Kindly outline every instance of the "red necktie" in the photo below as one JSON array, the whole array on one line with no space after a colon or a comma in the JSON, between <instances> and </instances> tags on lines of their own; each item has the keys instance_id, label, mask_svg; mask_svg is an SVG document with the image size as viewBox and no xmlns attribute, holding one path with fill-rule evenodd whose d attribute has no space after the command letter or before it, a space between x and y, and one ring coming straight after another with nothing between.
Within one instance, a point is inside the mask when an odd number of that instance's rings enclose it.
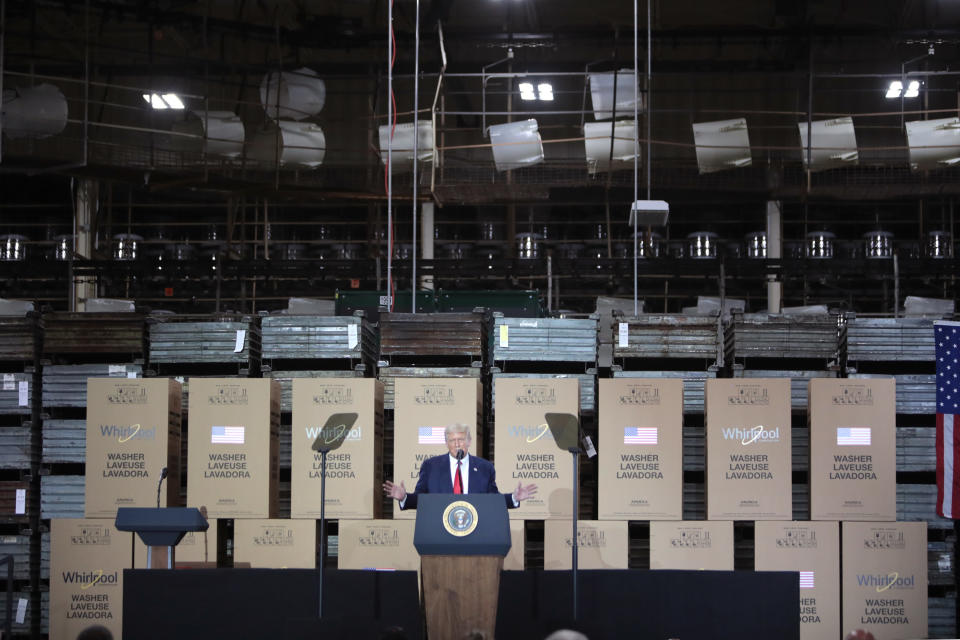
<instances>
[{"instance_id":1,"label":"red necktie","mask_svg":"<svg viewBox=\"0 0 960 640\"><path fill-rule=\"evenodd\" d=\"M463 492L462 484L461 467L461 461L457 461L457 467L454 481L453 492L455 494L462 494Z\"/></svg>"}]
</instances>

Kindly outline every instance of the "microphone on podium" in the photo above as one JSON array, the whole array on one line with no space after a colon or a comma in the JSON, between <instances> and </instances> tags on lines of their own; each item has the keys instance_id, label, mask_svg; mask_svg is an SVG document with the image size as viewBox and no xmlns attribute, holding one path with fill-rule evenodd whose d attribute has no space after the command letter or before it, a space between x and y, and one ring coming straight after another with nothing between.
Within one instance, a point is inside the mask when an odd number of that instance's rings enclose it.
<instances>
[{"instance_id":1,"label":"microphone on podium","mask_svg":"<svg viewBox=\"0 0 960 640\"><path fill-rule=\"evenodd\" d=\"M160 500L161 488L163 481L167 478L168 474L168 467L163 467L161 471L160 478L158 482L157 497L157 508L160 508Z\"/></svg>"}]
</instances>

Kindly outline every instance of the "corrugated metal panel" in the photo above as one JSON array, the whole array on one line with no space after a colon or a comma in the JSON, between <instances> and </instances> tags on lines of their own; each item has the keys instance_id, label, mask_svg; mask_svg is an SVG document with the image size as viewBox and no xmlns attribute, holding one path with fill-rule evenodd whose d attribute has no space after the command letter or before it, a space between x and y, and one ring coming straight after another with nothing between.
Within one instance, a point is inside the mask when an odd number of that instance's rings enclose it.
<instances>
[{"instance_id":1,"label":"corrugated metal panel","mask_svg":"<svg viewBox=\"0 0 960 640\"><path fill-rule=\"evenodd\" d=\"M44 331L43 354L76 354L105 353L128 354L132 357L141 357L144 350L144 339L145 319L143 315L135 313L74 313L56 312L43 315Z\"/></svg>"},{"instance_id":2,"label":"corrugated metal panel","mask_svg":"<svg viewBox=\"0 0 960 640\"><path fill-rule=\"evenodd\" d=\"M848 361L934 361L934 341L933 320L917 318L862 318L850 317L847 322L846 347Z\"/></svg>"},{"instance_id":3,"label":"corrugated metal panel","mask_svg":"<svg viewBox=\"0 0 960 640\"><path fill-rule=\"evenodd\" d=\"M837 372L831 371L820 371L798 370L793 371L777 370L756 370L736 368L734 372L734 377L741 378L791 378L791 406L793 410L806 411L808 407L808 398L809 380L815 378L837 378Z\"/></svg>"},{"instance_id":4,"label":"corrugated metal panel","mask_svg":"<svg viewBox=\"0 0 960 640\"><path fill-rule=\"evenodd\" d=\"M23 535L2 535L0 538L0 559L8 555L13 556L13 580L29 580L30 576L29 565L30 541L30 537ZM2 575L6 576L5 568Z\"/></svg>"},{"instance_id":5,"label":"corrugated metal panel","mask_svg":"<svg viewBox=\"0 0 960 640\"><path fill-rule=\"evenodd\" d=\"M255 318L245 316L228 319L188 321L181 318L164 318L160 321L153 320L149 326L149 351L150 363L247 363L260 358L261 338L260 328ZM242 330L242 350L234 351Z\"/></svg>"},{"instance_id":6,"label":"corrugated metal panel","mask_svg":"<svg viewBox=\"0 0 960 640\"><path fill-rule=\"evenodd\" d=\"M943 541L928 541L928 581L930 585L954 586L955 582L954 563L953 559L954 551L954 539Z\"/></svg>"},{"instance_id":7,"label":"corrugated metal panel","mask_svg":"<svg viewBox=\"0 0 960 640\"><path fill-rule=\"evenodd\" d=\"M138 364L82 364L80 365L48 365L43 368L43 380L42 403L44 407L86 407L87 377L142 378L142 367Z\"/></svg>"},{"instance_id":8,"label":"corrugated metal panel","mask_svg":"<svg viewBox=\"0 0 960 640\"><path fill-rule=\"evenodd\" d=\"M897 470L905 472L936 471L936 451L935 447L936 431L934 427L897 427L896 450Z\"/></svg>"},{"instance_id":9,"label":"corrugated metal panel","mask_svg":"<svg viewBox=\"0 0 960 640\"><path fill-rule=\"evenodd\" d=\"M12 316L0 316L0 361L32 361L34 357L34 338L36 330L36 319L31 316L20 317Z\"/></svg>"},{"instance_id":10,"label":"corrugated metal panel","mask_svg":"<svg viewBox=\"0 0 960 640\"><path fill-rule=\"evenodd\" d=\"M30 469L30 442L31 438L30 427L0 427L0 469Z\"/></svg>"},{"instance_id":11,"label":"corrugated metal panel","mask_svg":"<svg viewBox=\"0 0 960 640\"><path fill-rule=\"evenodd\" d=\"M495 401L496 380L500 378L550 379L555 378L563 379L570 378L579 380L580 398L580 412L592 412L596 410L596 372L593 368L584 374L537 374L503 373L495 368L491 370L493 382L491 390L491 396L494 408L496 406Z\"/></svg>"},{"instance_id":12,"label":"corrugated metal panel","mask_svg":"<svg viewBox=\"0 0 960 640\"><path fill-rule=\"evenodd\" d=\"M493 331L490 337L494 361L542 361L595 363L597 358L599 327L598 315L587 318L506 318L494 313Z\"/></svg>"},{"instance_id":13,"label":"corrugated metal panel","mask_svg":"<svg viewBox=\"0 0 960 640\"><path fill-rule=\"evenodd\" d=\"M85 477L80 475L41 476L41 518L45 519L58 518L83 518L85 507Z\"/></svg>"},{"instance_id":14,"label":"corrugated metal panel","mask_svg":"<svg viewBox=\"0 0 960 640\"><path fill-rule=\"evenodd\" d=\"M58 463L84 463L86 451L86 420L56 420L48 419L43 421L42 432L42 462L47 464Z\"/></svg>"},{"instance_id":15,"label":"corrugated metal panel","mask_svg":"<svg viewBox=\"0 0 960 640\"><path fill-rule=\"evenodd\" d=\"M279 429L279 444L278 448L279 454L279 469L291 469L292 463L292 423L281 421Z\"/></svg>"},{"instance_id":16,"label":"corrugated metal panel","mask_svg":"<svg viewBox=\"0 0 960 640\"><path fill-rule=\"evenodd\" d=\"M721 361L722 337L718 316L692 316L677 314L654 314L642 316L615 318L613 322L613 358L700 358L715 362ZM619 339L620 323L627 324L627 343L622 345Z\"/></svg>"},{"instance_id":17,"label":"corrugated metal panel","mask_svg":"<svg viewBox=\"0 0 960 640\"><path fill-rule=\"evenodd\" d=\"M839 320L837 315L786 316L779 314L743 314L735 313L725 328L725 352L730 359L754 358L821 359L825 360L839 358Z\"/></svg>"},{"instance_id":18,"label":"corrugated metal panel","mask_svg":"<svg viewBox=\"0 0 960 640\"><path fill-rule=\"evenodd\" d=\"M292 412L292 394L293 386L292 382L294 378L355 378L364 377L364 372L360 370L351 370L326 371L272 371L264 373L264 377L275 379L280 383L282 395L281 408L282 412Z\"/></svg>"},{"instance_id":19,"label":"corrugated metal panel","mask_svg":"<svg viewBox=\"0 0 960 640\"><path fill-rule=\"evenodd\" d=\"M953 529L953 521L936 516L936 499L937 489L935 484L897 484L897 521L927 521L930 528L945 529Z\"/></svg>"},{"instance_id":20,"label":"corrugated metal panel","mask_svg":"<svg viewBox=\"0 0 960 640\"><path fill-rule=\"evenodd\" d=\"M896 380L896 412L903 414L922 414L927 415L936 413L936 387L935 374L920 374L916 375L892 375ZM879 378L889 378L889 375L871 374L850 374L850 378L860 379Z\"/></svg>"},{"instance_id":21,"label":"corrugated metal panel","mask_svg":"<svg viewBox=\"0 0 960 640\"><path fill-rule=\"evenodd\" d=\"M393 312L380 314L380 356L467 356L479 360L483 359L487 330L487 313L478 311L470 313L436 313L418 314Z\"/></svg>"},{"instance_id":22,"label":"corrugated metal panel","mask_svg":"<svg viewBox=\"0 0 960 640\"><path fill-rule=\"evenodd\" d=\"M716 377L716 371L711 370L707 371L616 371L612 372L614 378L683 378L684 413L695 414L702 414L704 410L704 400L705 380Z\"/></svg>"},{"instance_id":23,"label":"corrugated metal panel","mask_svg":"<svg viewBox=\"0 0 960 640\"><path fill-rule=\"evenodd\" d=\"M399 377L410 378L482 378L482 369L478 367L388 367L379 367L378 378L384 383L384 409L390 410L394 409L394 380Z\"/></svg>"},{"instance_id":24,"label":"corrugated metal panel","mask_svg":"<svg viewBox=\"0 0 960 640\"><path fill-rule=\"evenodd\" d=\"M15 616L13 621L12 630L14 635L20 637L29 637L31 621L30 595L29 591L14 592L13 605L15 612L20 599L24 599L27 603L25 615L23 623L17 623ZM49 592L44 590L41 594L41 632L45 635L49 633Z\"/></svg>"},{"instance_id":25,"label":"corrugated metal panel","mask_svg":"<svg viewBox=\"0 0 960 640\"><path fill-rule=\"evenodd\" d=\"M0 378L1 382L0 387L0 414L13 415L27 415L31 413L31 405L34 388L32 373L1 373ZM26 384L26 391L25 403L21 403L20 390L22 383Z\"/></svg>"},{"instance_id":26,"label":"corrugated metal panel","mask_svg":"<svg viewBox=\"0 0 960 640\"><path fill-rule=\"evenodd\" d=\"M929 638L957 638L956 611L956 594L942 597L929 597L928 602L928 632Z\"/></svg>"},{"instance_id":27,"label":"corrugated metal panel","mask_svg":"<svg viewBox=\"0 0 960 640\"><path fill-rule=\"evenodd\" d=\"M378 336L375 326L358 316L271 315L262 318L262 356L264 360L281 359L348 359L373 365L377 360L379 352Z\"/></svg>"}]
</instances>

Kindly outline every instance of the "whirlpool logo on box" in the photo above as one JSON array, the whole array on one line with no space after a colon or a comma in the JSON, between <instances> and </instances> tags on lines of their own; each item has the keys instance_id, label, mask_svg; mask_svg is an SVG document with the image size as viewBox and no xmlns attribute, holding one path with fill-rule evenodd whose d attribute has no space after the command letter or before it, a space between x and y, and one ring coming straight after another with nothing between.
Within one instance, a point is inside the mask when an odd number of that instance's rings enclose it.
<instances>
[{"instance_id":1,"label":"whirlpool logo on box","mask_svg":"<svg viewBox=\"0 0 960 640\"><path fill-rule=\"evenodd\" d=\"M721 431L723 439L729 441L729 440L738 441L745 446L757 443L772 443L780 441L780 427L767 428L762 425L758 425L751 428L723 428Z\"/></svg>"},{"instance_id":2,"label":"whirlpool logo on box","mask_svg":"<svg viewBox=\"0 0 960 640\"><path fill-rule=\"evenodd\" d=\"M898 572L894 571L887 574L856 574L857 586L862 587L874 588L878 593L889 591L911 591L916 587L915 574L901 576Z\"/></svg>"},{"instance_id":3,"label":"whirlpool logo on box","mask_svg":"<svg viewBox=\"0 0 960 640\"><path fill-rule=\"evenodd\" d=\"M118 583L119 575L119 571L105 572L101 569L96 569L87 571L65 571L61 573L61 577L64 584L69 584L78 585L83 589L87 589L94 586L116 586Z\"/></svg>"}]
</instances>

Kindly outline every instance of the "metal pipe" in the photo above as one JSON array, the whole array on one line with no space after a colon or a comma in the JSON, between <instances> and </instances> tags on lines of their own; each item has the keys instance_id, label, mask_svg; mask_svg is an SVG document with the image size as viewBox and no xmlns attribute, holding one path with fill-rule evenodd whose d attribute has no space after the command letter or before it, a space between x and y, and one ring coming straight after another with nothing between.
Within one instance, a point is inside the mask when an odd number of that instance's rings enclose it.
<instances>
[{"instance_id":1,"label":"metal pipe","mask_svg":"<svg viewBox=\"0 0 960 640\"><path fill-rule=\"evenodd\" d=\"M488 80L493 78L523 76L527 75L526 73L520 74L515 74L511 72L494 74L487 74L487 69L502 63L513 59L513 52L512 48L508 48L508 56L482 67L481 77L482 105L482 126L481 131L482 135L486 135L487 128L486 125L486 84ZM545 73L543 74L531 74L534 75L549 75ZM554 75L569 75L567 74L551 74Z\"/></svg>"},{"instance_id":2,"label":"metal pipe","mask_svg":"<svg viewBox=\"0 0 960 640\"><path fill-rule=\"evenodd\" d=\"M392 184L393 118L393 59L392 55L393 47L393 0L388 0L387 49L387 74L388 78L387 105L387 125L388 129L387 144L387 161L386 165L387 181L387 259L386 282L388 301L388 310L393 311L392 264L392 199L393 193Z\"/></svg>"},{"instance_id":3,"label":"metal pipe","mask_svg":"<svg viewBox=\"0 0 960 640\"><path fill-rule=\"evenodd\" d=\"M415 21L415 52L414 75L414 116L413 120L414 128L412 191L412 226L411 230L412 240L411 296L411 313L416 313L417 279L416 275L417 265L417 213L418 201L417 197L418 175L419 127L419 53L420 31L419 21L420 7L420 0L416 0Z\"/></svg>"}]
</instances>

